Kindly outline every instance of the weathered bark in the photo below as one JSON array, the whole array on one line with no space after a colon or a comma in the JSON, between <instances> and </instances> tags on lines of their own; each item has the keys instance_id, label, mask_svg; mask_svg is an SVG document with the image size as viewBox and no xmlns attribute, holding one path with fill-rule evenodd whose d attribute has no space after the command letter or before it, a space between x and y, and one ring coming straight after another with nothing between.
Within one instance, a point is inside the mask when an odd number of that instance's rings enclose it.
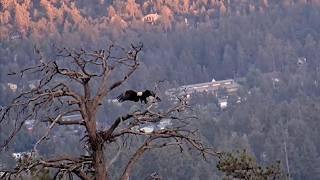
<instances>
[{"instance_id":1,"label":"weathered bark","mask_svg":"<svg viewBox=\"0 0 320 180\"><path fill-rule=\"evenodd\" d=\"M91 90L88 81L85 81L83 85L84 89L84 102L81 106L86 125L86 127L88 135L88 141L91 147L93 160L93 167L95 171L94 175L94 179L97 180L106 180L107 178L106 167L106 163L104 157L104 152L103 145L104 143L102 137L101 139L98 133L97 134L96 121L96 113L99 107L95 106L96 102L94 102L91 98Z\"/></svg>"},{"instance_id":2,"label":"weathered bark","mask_svg":"<svg viewBox=\"0 0 320 180\"><path fill-rule=\"evenodd\" d=\"M104 142L103 140L97 132L96 123L96 111L97 111L96 107L92 107L93 102L89 101L90 102L87 102L85 106L86 110L86 114L87 120L86 119L87 126L87 130L89 138L89 142L92 148L93 166L95 170L94 180L107 180L106 163L104 157L104 151L103 146ZM90 97L89 93L87 97Z\"/></svg>"},{"instance_id":3,"label":"weathered bark","mask_svg":"<svg viewBox=\"0 0 320 180\"><path fill-rule=\"evenodd\" d=\"M89 138L89 142L92 148L93 166L95 170L95 180L105 180L107 179L106 164L104 157L103 140L97 133L96 124L96 120L94 116L92 114L89 118L87 126L88 134ZM90 114L92 113L87 113Z\"/></svg>"},{"instance_id":4,"label":"weathered bark","mask_svg":"<svg viewBox=\"0 0 320 180\"><path fill-rule=\"evenodd\" d=\"M94 161L95 176L95 180L106 180L107 178L106 165L106 163L104 157L103 144L98 144L97 147L97 149L95 150L93 155Z\"/></svg>"}]
</instances>

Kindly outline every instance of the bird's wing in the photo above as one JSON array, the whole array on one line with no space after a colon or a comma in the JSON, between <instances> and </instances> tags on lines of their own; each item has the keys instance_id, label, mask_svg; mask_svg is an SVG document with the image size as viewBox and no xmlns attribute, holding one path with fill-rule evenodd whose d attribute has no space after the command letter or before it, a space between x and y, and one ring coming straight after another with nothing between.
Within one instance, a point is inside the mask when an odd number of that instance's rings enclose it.
<instances>
[{"instance_id":1,"label":"bird's wing","mask_svg":"<svg viewBox=\"0 0 320 180\"><path fill-rule=\"evenodd\" d=\"M152 96L152 91L148 90L145 90L143 93L144 96L147 97Z\"/></svg>"},{"instance_id":2,"label":"bird's wing","mask_svg":"<svg viewBox=\"0 0 320 180\"><path fill-rule=\"evenodd\" d=\"M117 98L118 101L121 102L128 100L130 100L134 97L136 96L136 92L132 90L127 90L127 91L119 95Z\"/></svg>"},{"instance_id":3,"label":"bird's wing","mask_svg":"<svg viewBox=\"0 0 320 180\"><path fill-rule=\"evenodd\" d=\"M121 102L125 101L127 99L125 95L125 93L123 93L121 94L117 97L117 99L120 103Z\"/></svg>"}]
</instances>

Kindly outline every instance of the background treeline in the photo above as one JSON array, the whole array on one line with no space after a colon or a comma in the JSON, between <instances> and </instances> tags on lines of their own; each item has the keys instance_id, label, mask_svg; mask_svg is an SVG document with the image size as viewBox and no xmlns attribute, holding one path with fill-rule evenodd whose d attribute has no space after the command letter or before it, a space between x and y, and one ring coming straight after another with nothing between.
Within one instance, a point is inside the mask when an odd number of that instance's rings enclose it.
<instances>
[{"instance_id":1,"label":"background treeline","mask_svg":"<svg viewBox=\"0 0 320 180\"><path fill-rule=\"evenodd\" d=\"M208 0L195 1L191 0L157 0L143 1L99 0L87 1L81 0L73 2L68 0L61 1L1 0L0 15L0 82L2 83L0 105L5 105L15 94L5 89L8 82L20 84L19 89L25 83L5 74L14 70L39 63L33 52L34 45L43 50L48 58L53 57L52 45L91 49L102 48L111 43L126 45L132 42L144 42L141 67L135 75L119 92L127 87L135 89L152 88L157 80L167 80L160 88L163 92L166 88L187 84L231 78L240 79L242 87L239 94L242 100L239 104L235 103L236 97L229 99L229 108L221 112L217 106L214 97L199 95L198 100L193 99L194 109L199 118L195 124L200 130L205 142L221 150L232 150L245 148L254 155L261 164L269 164L280 159L285 171L289 169L293 179L320 179L320 141L319 137L320 91L320 45L319 41L320 29L320 0L232 0L228 1ZM173 177L177 179L216 179L221 175L216 170L214 161L204 162L185 153L182 157L179 151L156 151L148 153L137 168L136 179L142 174L149 174L156 171L166 179ZM42 147L44 153L80 153L79 149L73 148L79 145L77 135L70 139L61 136L62 140ZM9 162L9 153L13 151L22 151L30 149L35 140L25 133L18 137L7 154L0 157L1 162ZM121 107L110 105L100 114L104 121L111 121L117 114L136 107L125 106ZM149 24L142 21L143 16L151 13L158 13L162 17L154 24ZM0 139L3 140L7 134L7 129L0 129ZM299 63L298 58L306 58L306 62ZM24 81L37 79L31 76ZM40 136L42 132L34 132L36 136ZM127 158L124 154L123 161Z\"/></svg>"}]
</instances>

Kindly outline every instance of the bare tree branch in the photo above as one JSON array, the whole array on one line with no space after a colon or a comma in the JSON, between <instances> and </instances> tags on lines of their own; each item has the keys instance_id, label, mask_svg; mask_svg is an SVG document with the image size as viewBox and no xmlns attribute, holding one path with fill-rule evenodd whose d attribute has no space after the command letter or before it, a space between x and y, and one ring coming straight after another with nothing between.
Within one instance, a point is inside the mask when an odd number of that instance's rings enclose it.
<instances>
[{"instance_id":1,"label":"bare tree branch","mask_svg":"<svg viewBox=\"0 0 320 180\"><path fill-rule=\"evenodd\" d=\"M88 154L75 158L69 156L46 159L40 156L36 158L30 157L26 162L18 163L14 170L6 171L5 177L14 178L31 169L44 168L54 169L54 177L72 177L72 174L86 180L92 179L101 180L108 179L110 167L117 161L124 148L131 148L128 143L133 137L142 139L142 143L132 155L125 167L121 179L128 179L133 171L134 166L147 150L174 146L182 151L186 146L191 147L201 153L204 158L208 155L216 156L218 154L213 150L205 147L198 137L196 129L190 126L190 121L195 118L189 113L190 107L185 97L178 97L179 102L165 110L160 111L152 104L135 111L119 117L114 120L109 127L99 131L97 127L97 114L102 103L109 93L125 83L139 67L139 60L138 56L144 46L140 44L136 46L132 45L129 49L114 45L95 51L79 50L64 48L57 51L56 57L50 60L43 60L40 65L29 67L11 75L25 76L26 73L35 73L40 79L39 85L32 89L23 92L1 111L0 123L6 120L15 126L1 147L5 148L22 128L25 122L31 119L41 122L47 122L51 123L42 137L34 144L33 151L37 153L37 148L49 135L56 124L57 128L71 125L85 129L85 148L88 149ZM105 145L112 146L113 142L122 143L112 159L106 162L106 150ZM166 119L172 121L170 127L155 128L151 131L147 132L141 129L148 124L158 124ZM74 120L63 119L68 115L73 115L78 112L81 118ZM116 69L120 72L116 78L112 75ZM45 56L38 51L40 58Z\"/></svg>"},{"instance_id":2,"label":"bare tree branch","mask_svg":"<svg viewBox=\"0 0 320 180\"><path fill-rule=\"evenodd\" d=\"M134 164L137 163L138 160L144 153L148 148L147 149L148 143L150 143L152 139L153 138L148 138L137 150L132 156L129 160L129 161L126 166L124 171L120 179L123 180L129 180L131 174L133 169Z\"/></svg>"},{"instance_id":3,"label":"bare tree branch","mask_svg":"<svg viewBox=\"0 0 320 180\"><path fill-rule=\"evenodd\" d=\"M116 155L113 155L115 156L111 159L106 167L106 171L108 171L110 167L114 164L119 157L120 155L123 151L123 145L118 145L118 149Z\"/></svg>"},{"instance_id":4,"label":"bare tree branch","mask_svg":"<svg viewBox=\"0 0 320 180\"><path fill-rule=\"evenodd\" d=\"M44 136L43 136L38 140L34 146L33 150L34 152L38 152L37 149L38 144L42 143L40 142L42 141L46 138L48 137L49 133L54 126L56 122L60 120L62 116L61 114L59 115L58 115L48 128Z\"/></svg>"}]
</instances>

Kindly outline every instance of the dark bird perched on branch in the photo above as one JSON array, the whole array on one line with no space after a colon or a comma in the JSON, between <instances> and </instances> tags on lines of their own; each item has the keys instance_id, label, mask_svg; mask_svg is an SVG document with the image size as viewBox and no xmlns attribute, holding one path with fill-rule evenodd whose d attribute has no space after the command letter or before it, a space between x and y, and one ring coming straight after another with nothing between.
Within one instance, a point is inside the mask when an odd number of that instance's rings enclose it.
<instances>
[{"instance_id":1,"label":"dark bird perched on branch","mask_svg":"<svg viewBox=\"0 0 320 180\"><path fill-rule=\"evenodd\" d=\"M137 92L133 90L127 90L127 91L118 96L117 99L120 102L127 101L131 101L138 102L140 99L140 102L144 102L146 104L148 100L146 100L150 97L154 98L158 101L162 100L158 97L156 95L153 91L149 90L146 90L142 92Z\"/></svg>"}]
</instances>

